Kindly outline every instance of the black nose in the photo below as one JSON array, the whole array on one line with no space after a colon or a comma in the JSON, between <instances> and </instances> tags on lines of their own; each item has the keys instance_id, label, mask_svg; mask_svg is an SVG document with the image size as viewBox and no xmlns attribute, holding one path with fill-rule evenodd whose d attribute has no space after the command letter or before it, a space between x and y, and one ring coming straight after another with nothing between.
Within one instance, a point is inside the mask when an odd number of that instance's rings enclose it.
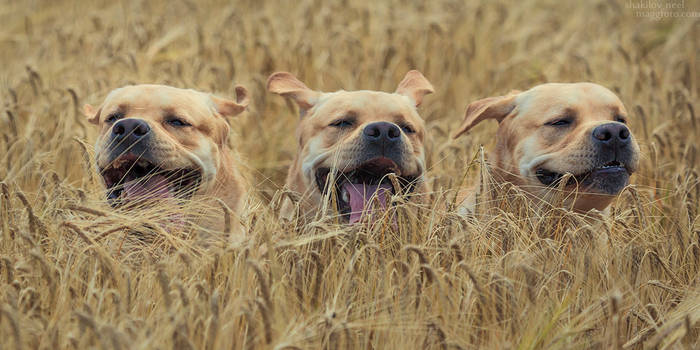
<instances>
[{"instance_id":1,"label":"black nose","mask_svg":"<svg viewBox=\"0 0 700 350\"><path fill-rule=\"evenodd\" d=\"M399 127L395 124L387 122L374 122L366 125L363 131L365 139L371 142L376 143L378 142L383 143L393 143L400 140L401 134Z\"/></svg>"},{"instance_id":2,"label":"black nose","mask_svg":"<svg viewBox=\"0 0 700 350\"><path fill-rule=\"evenodd\" d=\"M624 146L630 143L630 131L623 123L613 122L600 125L593 129L592 136L595 143L603 145L616 146Z\"/></svg>"},{"instance_id":3,"label":"black nose","mask_svg":"<svg viewBox=\"0 0 700 350\"><path fill-rule=\"evenodd\" d=\"M112 130L113 137L120 139L130 140L137 141L146 135L148 135L150 131L150 127L144 120L140 119L130 118L120 120L113 125Z\"/></svg>"}]
</instances>

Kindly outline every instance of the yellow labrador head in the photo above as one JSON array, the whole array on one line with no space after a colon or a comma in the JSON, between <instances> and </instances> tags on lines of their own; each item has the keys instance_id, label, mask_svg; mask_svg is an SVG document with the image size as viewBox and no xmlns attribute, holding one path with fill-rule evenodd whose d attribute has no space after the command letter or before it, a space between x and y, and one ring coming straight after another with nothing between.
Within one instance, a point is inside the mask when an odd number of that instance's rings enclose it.
<instances>
[{"instance_id":1,"label":"yellow labrador head","mask_svg":"<svg viewBox=\"0 0 700 350\"><path fill-rule=\"evenodd\" d=\"M236 88L238 101L231 101L200 92L159 85L133 85L111 91L98 109L86 104L84 110L90 122L100 127L100 133L95 146L97 166L109 191L108 198L113 207L135 199L154 198L188 197L195 193L206 193L214 184L226 165L222 155L224 151L230 127L224 117L235 115L243 111L248 103L246 89L240 86Z\"/></svg>"},{"instance_id":2,"label":"yellow labrador head","mask_svg":"<svg viewBox=\"0 0 700 350\"><path fill-rule=\"evenodd\" d=\"M358 221L375 193L380 203L385 203L386 194L398 192L386 175L393 172L400 180L402 193L412 192L423 185L423 174L425 170L425 156L424 152L425 124L416 109L426 94L433 92L431 84L417 71L409 71L394 93L371 91L353 91L321 92L310 89L290 73L281 72L271 75L268 81L269 91L291 98L300 106L301 118L297 131L299 146L298 154L288 174L287 185L293 190L308 195L313 205L321 204L323 194L331 190L336 191L339 212L351 223Z\"/></svg>"},{"instance_id":3,"label":"yellow labrador head","mask_svg":"<svg viewBox=\"0 0 700 350\"><path fill-rule=\"evenodd\" d=\"M552 192L551 186L563 187L571 195L567 204L579 211L586 211L593 208L601 210L608 206L614 195L618 194L629 182L630 175L637 170L639 162L639 147L627 125L630 120L624 105L614 93L599 85L591 83L557 84L551 83L537 86L524 92L513 92L505 96L487 98L471 103L468 107L464 121L455 137L462 135L484 119L496 119L499 123L494 164L502 179L516 184L538 197L547 200ZM565 184L560 184L559 180L567 173L573 174Z\"/></svg>"}]
</instances>

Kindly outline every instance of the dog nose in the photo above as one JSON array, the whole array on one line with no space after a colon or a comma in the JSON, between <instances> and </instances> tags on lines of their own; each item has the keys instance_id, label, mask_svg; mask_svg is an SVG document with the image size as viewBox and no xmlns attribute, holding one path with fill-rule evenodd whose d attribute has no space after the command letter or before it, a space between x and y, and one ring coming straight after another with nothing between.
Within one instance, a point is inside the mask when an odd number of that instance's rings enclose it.
<instances>
[{"instance_id":1,"label":"dog nose","mask_svg":"<svg viewBox=\"0 0 700 350\"><path fill-rule=\"evenodd\" d=\"M366 138L368 141L377 142L383 142L392 143L400 139L401 135L401 132L398 126L395 124L387 122L374 122L366 125L363 131L365 140Z\"/></svg>"},{"instance_id":2,"label":"dog nose","mask_svg":"<svg viewBox=\"0 0 700 350\"><path fill-rule=\"evenodd\" d=\"M150 133L150 127L145 121L141 119L131 118L126 118L128 119L123 119L114 124L112 129L112 133L114 137L122 139L127 138L133 139L135 141Z\"/></svg>"},{"instance_id":3,"label":"dog nose","mask_svg":"<svg viewBox=\"0 0 700 350\"><path fill-rule=\"evenodd\" d=\"M624 146L630 143L630 131L624 124L616 122L599 125L593 129L592 134L594 141L599 144L614 146Z\"/></svg>"}]
</instances>

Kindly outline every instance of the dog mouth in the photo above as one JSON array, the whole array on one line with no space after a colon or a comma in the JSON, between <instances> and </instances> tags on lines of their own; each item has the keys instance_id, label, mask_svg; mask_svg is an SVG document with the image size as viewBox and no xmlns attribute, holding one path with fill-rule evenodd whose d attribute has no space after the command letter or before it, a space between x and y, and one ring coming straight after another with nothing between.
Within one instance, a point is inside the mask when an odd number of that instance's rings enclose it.
<instances>
[{"instance_id":1,"label":"dog mouth","mask_svg":"<svg viewBox=\"0 0 700 350\"><path fill-rule=\"evenodd\" d=\"M609 194L616 194L627 185L629 177L631 173L624 163L617 161L611 161L580 174L575 174L567 180L566 187L578 185L593 191ZM546 186L558 186L564 174L548 170L544 168L537 168L535 174L540 183Z\"/></svg>"},{"instance_id":2,"label":"dog mouth","mask_svg":"<svg viewBox=\"0 0 700 350\"><path fill-rule=\"evenodd\" d=\"M332 178L330 168L320 168L315 171L316 183L320 192L325 194L330 189L335 190L337 209L342 218L352 224L360 221L363 215L370 214L374 209L372 204L376 197L381 209L386 209L388 201L395 194L407 195L413 192L419 176L409 175L403 175L399 166L391 159L384 157L379 157L361 164L349 170L335 171ZM392 181L390 174L394 174L397 181Z\"/></svg>"},{"instance_id":3,"label":"dog mouth","mask_svg":"<svg viewBox=\"0 0 700 350\"><path fill-rule=\"evenodd\" d=\"M198 189L202 180L201 171L197 168L164 169L150 160L132 153L128 153L119 157L114 160L100 172L107 188L107 199L111 206L116 207L126 204L145 200L164 199L170 198L189 199Z\"/></svg>"}]
</instances>

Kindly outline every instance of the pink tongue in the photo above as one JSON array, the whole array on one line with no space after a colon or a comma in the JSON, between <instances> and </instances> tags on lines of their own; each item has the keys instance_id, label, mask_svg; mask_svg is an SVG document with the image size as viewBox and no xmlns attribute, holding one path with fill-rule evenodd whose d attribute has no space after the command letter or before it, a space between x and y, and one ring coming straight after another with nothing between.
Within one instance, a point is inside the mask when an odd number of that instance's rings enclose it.
<instances>
[{"instance_id":1,"label":"pink tongue","mask_svg":"<svg viewBox=\"0 0 700 350\"><path fill-rule=\"evenodd\" d=\"M167 178L162 175L154 175L147 177L138 179L124 184L124 190L127 198L167 198L171 198L172 194L169 188Z\"/></svg>"},{"instance_id":2,"label":"pink tongue","mask_svg":"<svg viewBox=\"0 0 700 350\"><path fill-rule=\"evenodd\" d=\"M349 221L351 224L360 221L363 213L368 206L375 193L378 200L383 209L386 208L386 197L387 193L391 193L392 186L389 184L374 185L358 184L352 184L347 182L343 184L344 189L349 193L349 203L351 208L351 212Z\"/></svg>"}]
</instances>

